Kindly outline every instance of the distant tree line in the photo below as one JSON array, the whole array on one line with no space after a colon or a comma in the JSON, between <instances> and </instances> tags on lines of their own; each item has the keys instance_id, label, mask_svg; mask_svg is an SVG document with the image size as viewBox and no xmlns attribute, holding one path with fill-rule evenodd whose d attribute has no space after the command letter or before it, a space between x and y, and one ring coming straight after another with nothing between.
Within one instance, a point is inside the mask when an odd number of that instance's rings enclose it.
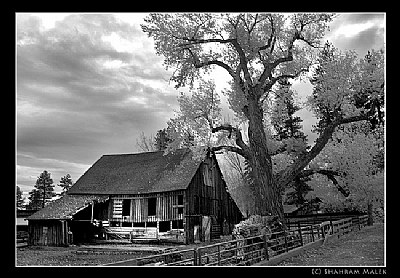
<instances>
[{"instance_id":1,"label":"distant tree line","mask_svg":"<svg viewBox=\"0 0 400 278\"><path fill-rule=\"evenodd\" d=\"M35 184L33 189L29 192L28 202L25 206L24 202L23 193L19 186L16 187L16 205L17 209L21 209L25 208L28 209L37 210L42 208L46 206L54 197L58 195L54 190L55 186L51 177L51 173L46 170L44 170L38 177ZM70 174L66 174L65 176L61 177L60 181L58 185L62 188L60 195L64 195L71 188L73 184Z\"/></svg>"}]
</instances>

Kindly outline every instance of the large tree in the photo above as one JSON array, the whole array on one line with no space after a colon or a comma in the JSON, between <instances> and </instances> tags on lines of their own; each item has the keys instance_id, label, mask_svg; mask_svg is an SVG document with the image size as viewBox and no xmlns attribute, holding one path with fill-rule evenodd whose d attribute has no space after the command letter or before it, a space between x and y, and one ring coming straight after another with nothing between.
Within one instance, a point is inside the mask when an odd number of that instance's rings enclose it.
<instances>
[{"instance_id":1,"label":"large tree","mask_svg":"<svg viewBox=\"0 0 400 278\"><path fill-rule=\"evenodd\" d=\"M29 207L32 209L39 209L45 207L46 204L51 198L55 196L53 181L51 177L51 173L50 173L46 170L44 170L39 176L36 181L34 188L31 192L28 193L30 194L29 201L30 199Z\"/></svg>"},{"instance_id":2,"label":"large tree","mask_svg":"<svg viewBox=\"0 0 400 278\"><path fill-rule=\"evenodd\" d=\"M71 177L70 174L66 174L66 175L60 178L60 183L59 181L58 187L59 185L62 189L61 195L65 195L68 191L73 185L73 182Z\"/></svg>"},{"instance_id":3,"label":"large tree","mask_svg":"<svg viewBox=\"0 0 400 278\"><path fill-rule=\"evenodd\" d=\"M198 93L193 100L202 98L206 103L194 102L189 112L188 108L191 104L185 103L187 113L183 112L178 118L185 115L187 120L191 120L197 131L189 130L186 123L175 121L175 132L171 139L179 142L179 134L190 134L200 143L204 143L204 138L209 138L216 133L228 136L234 141L234 145L222 145L220 140L214 140L210 148L215 151L222 149L239 154L245 159L249 183L255 199L256 214L273 214L283 219L282 189L302 173L305 168L322 150L337 126L351 122L369 119L377 108L376 103L364 99L360 107L355 108L353 94L361 91L375 100L383 93L383 70L380 63L375 71L377 80L369 84L362 84L364 74L351 53L342 54L332 48L319 53L320 42L333 15L322 14L203 14L182 13L178 14L149 14L141 29L154 39L157 54L164 56L164 66L175 69L171 79L175 83L177 88L188 85L192 88L198 87ZM275 154L286 150L272 147L268 135L265 131L266 113L265 105L275 91L277 82L299 77L314 67L319 67L314 77L314 85L319 88L315 92L312 107L321 121L320 112L327 107L332 117L320 125L319 137L313 147L304 151L295 158L283 169L274 173L272 161ZM216 106L218 102L211 84L203 84L197 81L212 71L216 67L220 67L231 77L230 88L226 93L230 106L239 118L246 122L248 141L243 140L242 130L236 125L221 122L217 118L218 110ZM366 85L373 86L377 93L363 90Z\"/></svg>"}]
</instances>

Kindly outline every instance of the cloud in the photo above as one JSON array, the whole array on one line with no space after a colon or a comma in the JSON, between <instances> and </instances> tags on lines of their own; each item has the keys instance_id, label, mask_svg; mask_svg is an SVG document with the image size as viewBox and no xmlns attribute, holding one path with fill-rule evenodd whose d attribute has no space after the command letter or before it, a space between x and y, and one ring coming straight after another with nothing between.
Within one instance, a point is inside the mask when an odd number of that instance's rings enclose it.
<instances>
[{"instance_id":1,"label":"cloud","mask_svg":"<svg viewBox=\"0 0 400 278\"><path fill-rule=\"evenodd\" d=\"M170 73L162 68L162 58L155 55L153 43L137 26L122 21L113 15L79 14L69 15L58 21L50 28L44 26L42 20L34 15L17 14L17 147L18 161L17 176L18 184L26 186L30 176L37 176L44 170L53 169L58 180L61 168L83 174L83 168L94 163L101 155L109 153L127 153L136 151L136 139L142 131L146 134L153 134L159 129L163 128L177 107L176 90L167 83Z\"/></svg>"},{"instance_id":2,"label":"cloud","mask_svg":"<svg viewBox=\"0 0 400 278\"><path fill-rule=\"evenodd\" d=\"M384 14L340 14L334 19L330 26L330 31L326 34L326 39L332 42L337 47L343 50L355 50L360 56L364 56L368 50L375 49L380 49L384 47L384 29L385 27Z\"/></svg>"}]
</instances>

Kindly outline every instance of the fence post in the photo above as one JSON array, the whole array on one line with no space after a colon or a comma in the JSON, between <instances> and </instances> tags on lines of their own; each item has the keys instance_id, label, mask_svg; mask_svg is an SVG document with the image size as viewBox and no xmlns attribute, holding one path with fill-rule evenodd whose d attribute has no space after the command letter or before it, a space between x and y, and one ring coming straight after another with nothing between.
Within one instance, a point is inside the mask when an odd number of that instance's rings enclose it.
<instances>
[{"instance_id":1,"label":"fence post","mask_svg":"<svg viewBox=\"0 0 400 278\"><path fill-rule=\"evenodd\" d=\"M197 256L197 249L195 248L192 250L194 251L193 256L193 265L196 266L198 265Z\"/></svg>"},{"instance_id":2,"label":"fence post","mask_svg":"<svg viewBox=\"0 0 400 278\"><path fill-rule=\"evenodd\" d=\"M238 239L235 243L235 263L236 265L238 261L238 257L237 259L238 255L238 241L239 243Z\"/></svg>"},{"instance_id":3,"label":"fence post","mask_svg":"<svg viewBox=\"0 0 400 278\"><path fill-rule=\"evenodd\" d=\"M302 235L300 222L298 222L298 229L300 237L300 242L302 247L304 245L303 240L303 236Z\"/></svg>"},{"instance_id":4,"label":"fence post","mask_svg":"<svg viewBox=\"0 0 400 278\"><path fill-rule=\"evenodd\" d=\"M264 240L265 257L267 260L269 260L268 245L267 236L265 233L263 238Z\"/></svg>"},{"instance_id":5,"label":"fence post","mask_svg":"<svg viewBox=\"0 0 400 278\"><path fill-rule=\"evenodd\" d=\"M201 250L202 249L197 249L198 265L201 266L202 265Z\"/></svg>"},{"instance_id":6,"label":"fence post","mask_svg":"<svg viewBox=\"0 0 400 278\"><path fill-rule=\"evenodd\" d=\"M286 253L287 251L288 253L288 249L287 236L286 231L284 231L285 246Z\"/></svg>"},{"instance_id":7,"label":"fence post","mask_svg":"<svg viewBox=\"0 0 400 278\"><path fill-rule=\"evenodd\" d=\"M321 227L322 237L325 238L325 228L322 224Z\"/></svg>"},{"instance_id":8,"label":"fence post","mask_svg":"<svg viewBox=\"0 0 400 278\"><path fill-rule=\"evenodd\" d=\"M221 256L220 249L220 245L216 246L218 247L218 265L221 265Z\"/></svg>"},{"instance_id":9,"label":"fence post","mask_svg":"<svg viewBox=\"0 0 400 278\"><path fill-rule=\"evenodd\" d=\"M312 242L314 242L315 241L314 236L313 226L311 225L310 224L311 230Z\"/></svg>"},{"instance_id":10,"label":"fence post","mask_svg":"<svg viewBox=\"0 0 400 278\"><path fill-rule=\"evenodd\" d=\"M331 234L334 234L334 228L332 220L330 220L331 230Z\"/></svg>"}]
</instances>

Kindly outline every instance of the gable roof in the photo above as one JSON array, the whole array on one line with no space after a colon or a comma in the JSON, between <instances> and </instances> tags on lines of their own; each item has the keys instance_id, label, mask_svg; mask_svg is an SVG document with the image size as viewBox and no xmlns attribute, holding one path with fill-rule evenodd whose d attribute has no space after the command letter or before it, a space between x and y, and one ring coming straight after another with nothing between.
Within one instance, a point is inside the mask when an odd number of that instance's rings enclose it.
<instances>
[{"instance_id":1,"label":"gable roof","mask_svg":"<svg viewBox=\"0 0 400 278\"><path fill-rule=\"evenodd\" d=\"M76 213L90 205L93 202L101 202L105 201L109 198L108 196L94 195L70 195L66 194L60 198L50 203L46 206L33 214L26 219L30 220L51 219L71 219Z\"/></svg>"},{"instance_id":2,"label":"gable roof","mask_svg":"<svg viewBox=\"0 0 400 278\"><path fill-rule=\"evenodd\" d=\"M104 155L87 170L68 191L68 195L75 194L137 194L161 192L186 189L202 161L192 159L192 153L186 149L181 149L165 155L163 151L133 154Z\"/></svg>"}]
</instances>

